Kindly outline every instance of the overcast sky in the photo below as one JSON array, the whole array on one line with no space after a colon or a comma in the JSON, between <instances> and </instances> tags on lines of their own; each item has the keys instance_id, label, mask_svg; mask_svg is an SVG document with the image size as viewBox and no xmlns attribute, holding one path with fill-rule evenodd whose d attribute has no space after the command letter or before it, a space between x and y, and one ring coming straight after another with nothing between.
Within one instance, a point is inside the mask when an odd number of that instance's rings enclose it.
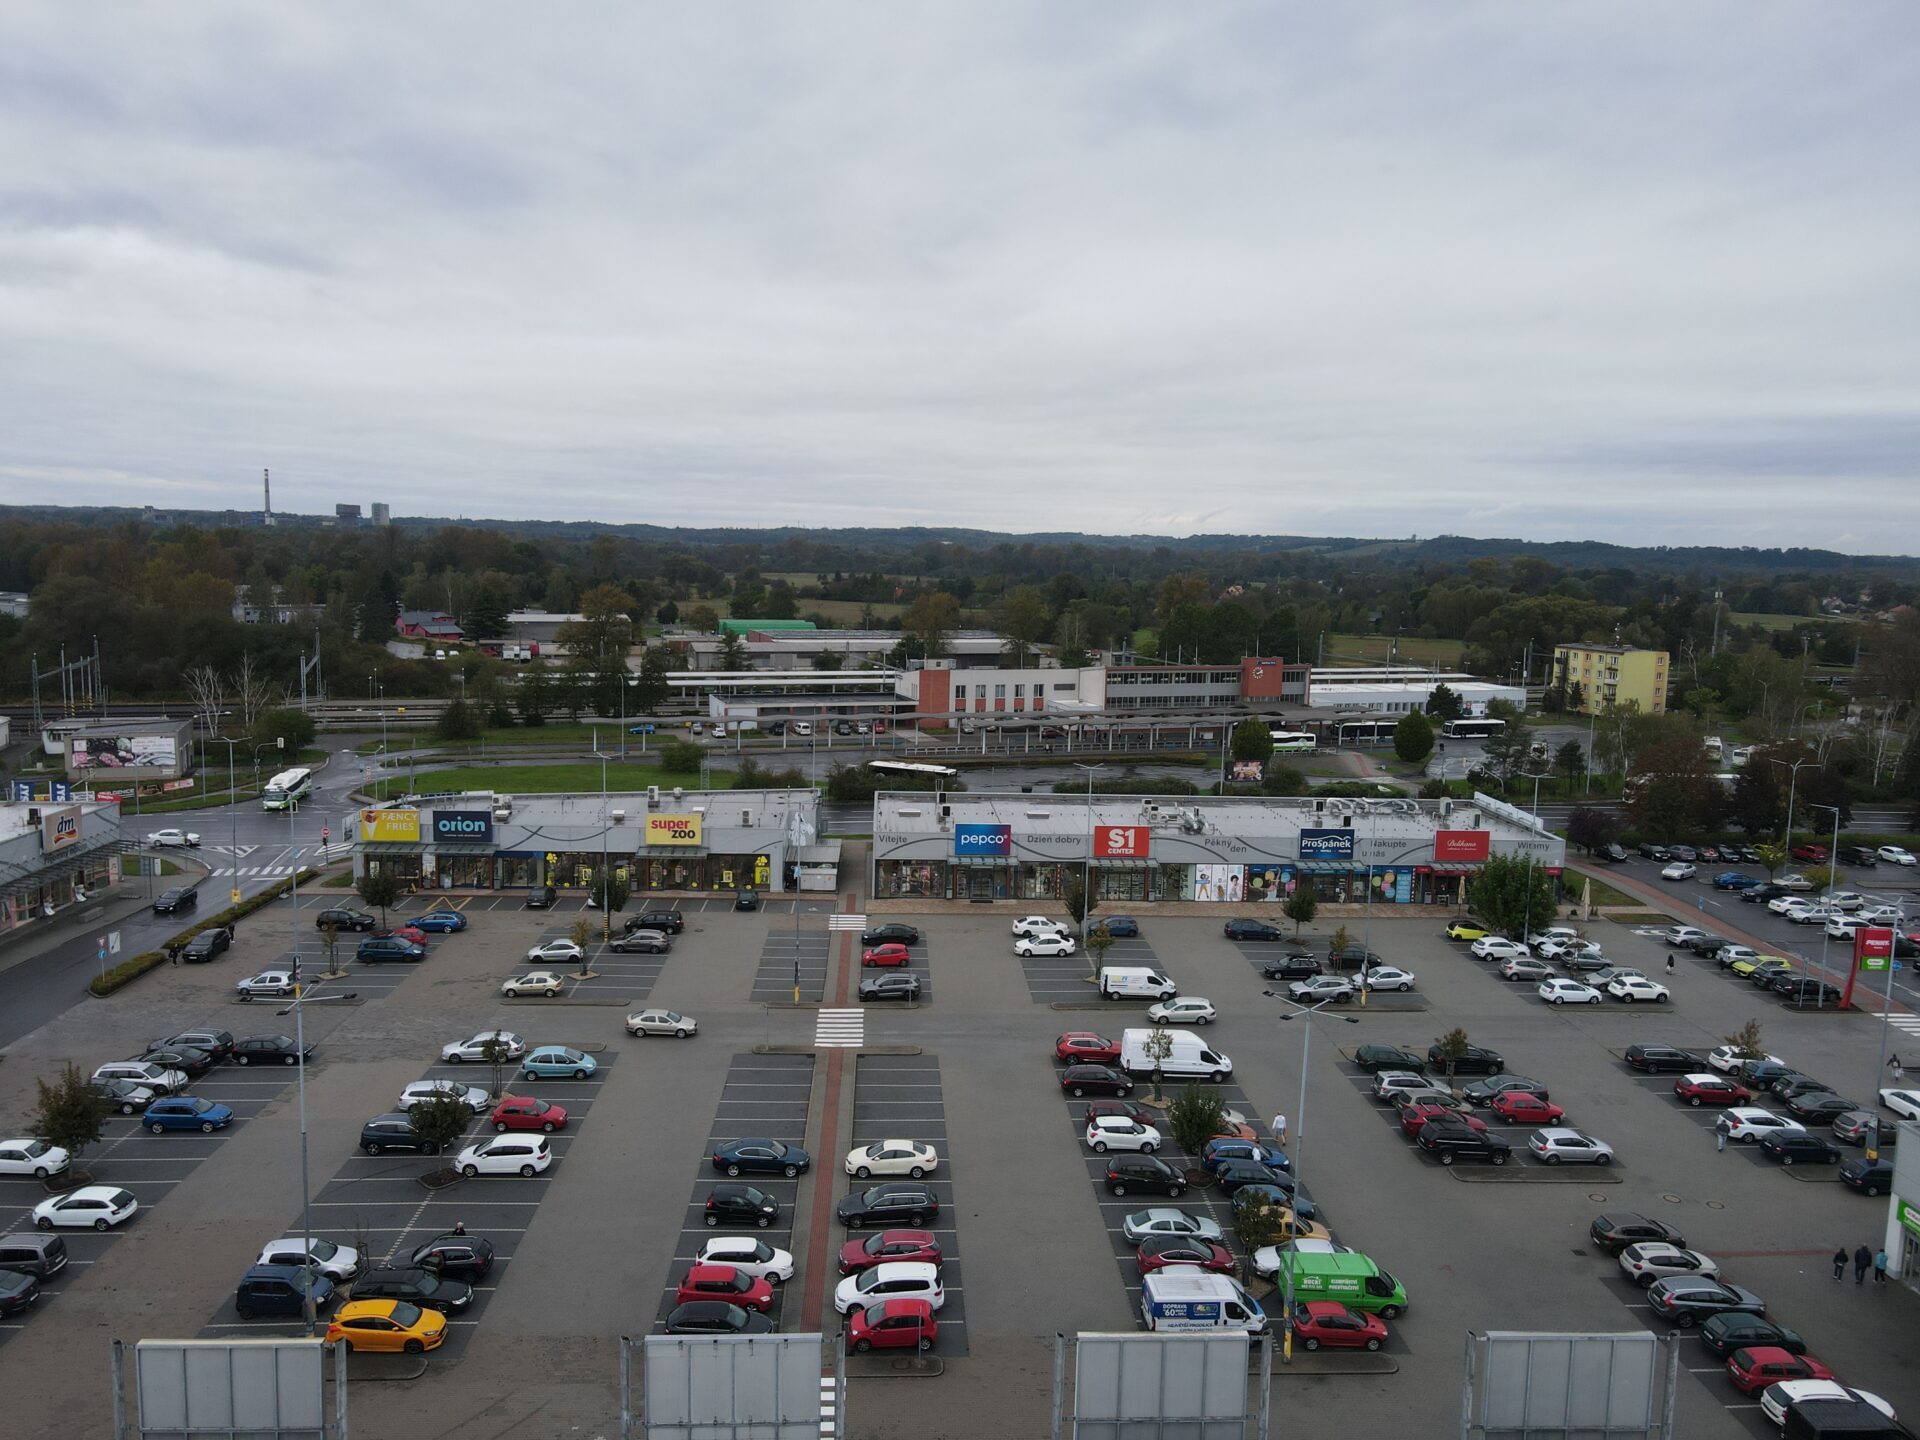
<instances>
[{"instance_id":1,"label":"overcast sky","mask_svg":"<svg viewBox=\"0 0 1920 1440\"><path fill-rule=\"evenodd\" d=\"M1916 551L1920 459L1920 10L1909 3L1186 5L1112 3L805 5L8 6L0 15L0 490L10 500L254 508L264 466L286 511L384 499L396 512L689 524L916 524L1155 533L1462 534Z\"/></svg>"}]
</instances>

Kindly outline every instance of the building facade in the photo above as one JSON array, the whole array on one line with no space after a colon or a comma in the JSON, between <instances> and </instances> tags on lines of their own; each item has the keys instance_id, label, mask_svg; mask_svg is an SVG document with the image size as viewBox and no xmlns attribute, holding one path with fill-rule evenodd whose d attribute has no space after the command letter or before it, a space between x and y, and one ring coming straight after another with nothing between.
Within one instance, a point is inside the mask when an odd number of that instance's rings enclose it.
<instances>
[{"instance_id":1,"label":"building facade","mask_svg":"<svg viewBox=\"0 0 1920 1440\"><path fill-rule=\"evenodd\" d=\"M0 935L57 920L111 890L121 879L121 856L126 847L117 803L74 801L63 803L42 801L0 803Z\"/></svg>"},{"instance_id":2,"label":"building facade","mask_svg":"<svg viewBox=\"0 0 1920 1440\"><path fill-rule=\"evenodd\" d=\"M1635 702L1642 714L1662 714L1669 709L1668 652L1615 646L1557 645L1554 650L1552 679L1555 686L1579 689L1571 709L1583 714L1600 714Z\"/></svg>"},{"instance_id":3,"label":"building facade","mask_svg":"<svg viewBox=\"0 0 1920 1440\"><path fill-rule=\"evenodd\" d=\"M1434 689L1443 684L1461 699L1465 714L1484 717L1489 702L1499 699L1523 711L1527 707L1525 687L1485 681L1463 672L1432 671L1406 667L1341 668L1312 670L1312 706L1334 715L1372 714L1394 716L1425 710Z\"/></svg>"}]
</instances>

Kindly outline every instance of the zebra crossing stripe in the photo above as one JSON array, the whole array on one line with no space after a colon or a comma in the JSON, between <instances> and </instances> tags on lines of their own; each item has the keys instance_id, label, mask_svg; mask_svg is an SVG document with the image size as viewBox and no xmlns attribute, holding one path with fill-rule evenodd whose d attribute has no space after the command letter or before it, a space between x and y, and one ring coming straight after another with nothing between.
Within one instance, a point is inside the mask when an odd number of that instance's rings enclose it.
<instances>
[{"instance_id":1,"label":"zebra crossing stripe","mask_svg":"<svg viewBox=\"0 0 1920 1440\"><path fill-rule=\"evenodd\" d=\"M864 1044L864 1029L865 1011L856 1009L822 1009L817 1014L815 1041L816 1048L858 1048Z\"/></svg>"}]
</instances>

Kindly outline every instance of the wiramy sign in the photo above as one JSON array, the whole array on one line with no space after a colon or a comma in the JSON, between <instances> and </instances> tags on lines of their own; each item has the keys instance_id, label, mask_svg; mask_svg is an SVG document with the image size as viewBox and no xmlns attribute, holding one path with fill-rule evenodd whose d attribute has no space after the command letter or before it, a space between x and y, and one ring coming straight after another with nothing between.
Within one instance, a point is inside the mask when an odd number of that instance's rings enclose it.
<instances>
[{"instance_id":1,"label":"wiramy sign","mask_svg":"<svg viewBox=\"0 0 1920 1440\"><path fill-rule=\"evenodd\" d=\"M1145 826L1100 826L1095 829L1093 854L1097 858L1149 858L1152 829Z\"/></svg>"}]
</instances>

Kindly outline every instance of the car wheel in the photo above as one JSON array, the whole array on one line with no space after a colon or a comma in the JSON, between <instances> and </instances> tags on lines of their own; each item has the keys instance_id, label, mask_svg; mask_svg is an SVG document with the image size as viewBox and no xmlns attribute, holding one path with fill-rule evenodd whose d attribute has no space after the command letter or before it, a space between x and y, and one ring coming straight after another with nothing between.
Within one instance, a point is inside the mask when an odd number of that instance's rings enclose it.
<instances>
[{"instance_id":1,"label":"car wheel","mask_svg":"<svg viewBox=\"0 0 1920 1440\"><path fill-rule=\"evenodd\" d=\"M1490 1163L1496 1166L1502 1166L1506 1163L1508 1156L1505 1154L1497 1154L1490 1157Z\"/></svg>"},{"instance_id":2,"label":"car wheel","mask_svg":"<svg viewBox=\"0 0 1920 1440\"><path fill-rule=\"evenodd\" d=\"M416 1339L408 1339L404 1344L404 1353L411 1354L419 1354L424 1352L424 1343Z\"/></svg>"},{"instance_id":3,"label":"car wheel","mask_svg":"<svg viewBox=\"0 0 1920 1440\"><path fill-rule=\"evenodd\" d=\"M148 1126L149 1131L156 1135L164 1133L165 1128L162 1124L154 1123ZM40 1172L44 1177L44 1171Z\"/></svg>"},{"instance_id":4,"label":"car wheel","mask_svg":"<svg viewBox=\"0 0 1920 1440\"><path fill-rule=\"evenodd\" d=\"M543 1123L542 1127L543 1133L551 1134L555 1128L554 1124L549 1121Z\"/></svg>"},{"instance_id":5,"label":"car wheel","mask_svg":"<svg viewBox=\"0 0 1920 1440\"><path fill-rule=\"evenodd\" d=\"M1558 1166L1561 1162L1561 1157L1556 1154L1550 1154L1544 1157L1545 1163L1551 1166Z\"/></svg>"},{"instance_id":6,"label":"car wheel","mask_svg":"<svg viewBox=\"0 0 1920 1440\"><path fill-rule=\"evenodd\" d=\"M1697 1323L1697 1317L1691 1314L1684 1313L1676 1317L1675 1322L1681 1329L1693 1329Z\"/></svg>"},{"instance_id":7,"label":"car wheel","mask_svg":"<svg viewBox=\"0 0 1920 1440\"><path fill-rule=\"evenodd\" d=\"M730 1177L738 1177L741 1172L738 1164L730 1164L725 1167L725 1173Z\"/></svg>"},{"instance_id":8,"label":"car wheel","mask_svg":"<svg viewBox=\"0 0 1920 1440\"><path fill-rule=\"evenodd\" d=\"M1310 1336L1303 1339L1302 1344L1304 1349L1310 1352L1318 1350L1321 1346L1321 1342L1315 1337Z\"/></svg>"},{"instance_id":9,"label":"car wheel","mask_svg":"<svg viewBox=\"0 0 1920 1440\"><path fill-rule=\"evenodd\" d=\"M1117 1197L1126 1195L1126 1187L1124 1183L1112 1183L1109 1188L1111 1194Z\"/></svg>"},{"instance_id":10,"label":"car wheel","mask_svg":"<svg viewBox=\"0 0 1920 1440\"><path fill-rule=\"evenodd\" d=\"M36 1224L37 1228L43 1231L51 1231L54 1227L53 1221L49 1218L42 1218L36 1220Z\"/></svg>"},{"instance_id":11,"label":"car wheel","mask_svg":"<svg viewBox=\"0 0 1920 1440\"><path fill-rule=\"evenodd\" d=\"M202 1122L201 1129L203 1133L212 1133L216 1127L211 1121Z\"/></svg>"},{"instance_id":12,"label":"car wheel","mask_svg":"<svg viewBox=\"0 0 1920 1440\"><path fill-rule=\"evenodd\" d=\"M1630 1005L1634 1002L1635 997L1631 993L1627 993L1620 996L1622 1003Z\"/></svg>"},{"instance_id":13,"label":"car wheel","mask_svg":"<svg viewBox=\"0 0 1920 1440\"><path fill-rule=\"evenodd\" d=\"M1824 1162L1830 1165L1839 1163L1840 1157L1837 1153L1826 1156Z\"/></svg>"},{"instance_id":14,"label":"car wheel","mask_svg":"<svg viewBox=\"0 0 1920 1440\"><path fill-rule=\"evenodd\" d=\"M479 1172L476 1166L469 1164L462 1168L462 1174L468 1178L473 1178L477 1176Z\"/></svg>"},{"instance_id":15,"label":"car wheel","mask_svg":"<svg viewBox=\"0 0 1920 1440\"><path fill-rule=\"evenodd\" d=\"M377 1144L367 1144L362 1147L364 1152L369 1156L376 1156L380 1154L382 1150L381 1146Z\"/></svg>"},{"instance_id":16,"label":"car wheel","mask_svg":"<svg viewBox=\"0 0 1920 1440\"><path fill-rule=\"evenodd\" d=\"M1695 1108L1699 1108L1703 1103L1700 1096L1689 1097L1688 1103Z\"/></svg>"},{"instance_id":17,"label":"car wheel","mask_svg":"<svg viewBox=\"0 0 1920 1440\"><path fill-rule=\"evenodd\" d=\"M119 1113L125 1116L129 1116L135 1113L137 1107L130 1104L122 1104L119 1108Z\"/></svg>"},{"instance_id":18,"label":"car wheel","mask_svg":"<svg viewBox=\"0 0 1920 1440\"><path fill-rule=\"evenodd\" d=\"M1156 1153L1159 1147L1158 1143L1146 1143L1142 1148L1146 1154L1151 1154Z\"/></svg>"},{"instance_id":19,"label":"car wheel","mask_svg":"<svg viewBox=\"0 0 1920 1440\"><path fill-rule=\"evenodd\" d=\"M509 1127L503 1122L496 1122L494 1126L497 1133L505 1133Z\"/></svg>"},{"instance_id":20,"label":"car wheel","mask_svg":"<svg viewBox=\"0 0 1920 1440\"><path fill-rule=\"evenodd\" d=\"M1130 1084L1119 1087L1116 1092L1118 1096L1123 1098L1130 1095L1132 1087Z\"/></svg>"},{"instance_id":21,"label":"car wheel","mask_svg":"<svg viewBox=\"0 0 1920 1440\"><path fill-rule=\"evenodd\" d=\"M762 1215L758 1217L756 1222L758 1227L764 1229L769 1227L772 1222L770 1217Z\"/></svg>"},{"instance_id":22,"label":"car wheel","mask_svg":"<svg viewBox=\"0 0 1920 1440\"><path fill-rule=\"evenodd\" d=\"M1400 1313L1400 1308L1396 1305L1388 1305L1380 1308L1378 1312L1381 1318L1389 1320L1396 1318Z\"/></svg>"},{"instance_id":23,"label":"car wheel","mask_svg":"<svg viewBox=\"0 0 1920 1440\"><path fill-rule=\"evenodd\" d=\"M1594 1163L1598 1166L1605 1166L1610 1165L1612 1157L1611 1154L1601 1153L1595 1156Z\"/></svg>"},{"instance_id":24,"label":"car wheel","mask_svg":"<svg viewBox=\"0 0 1920 1440\"><path fill-rule=\"evenodd\" d=\"M237 1064L244 1066L250 1064L250 1056L243 1053L235 1057ZM165 1092L156 1092L160 1094Z\"/></svg>"},{"instance_id":25,"label":"car wheel","mask_svg":"<svg viewBox=\"0 0 1920 1440\"><path fill-rule=\"evenodd\" d=\"M1175 1184L1169 1188L1168 1193L1170 1198L1179 1198L1184 1195L1185 1189L1185 1185Z\"/></svg>"},{"instance_id":26,"label":"car wheel","mask_svg":"<svg viewBox=\"0 0 1920 1440\"><path fill-rule=\"evenodd\" d=\"M584 1069L576 1069L573 1076L577 1080L584 1080L588 1078L588 1071Z\"/></svg>"},{"instance_id":27,"label":"car wheel","mask_svg":"<svg viewBox=\"0 0 1920 1440\"><path fill-rule=\"evenodd\" d=\"M531 1164L526 1164L520 1167L520 1174L526 1178L531 1178L537 1173L536 1168Z\"/></svg>"},{"instance_id":28,"label":"car wheel","mask_svg":"<svg viewBox=\"0 0 1920 1440\"><path fill-rule=\"evenodd\" d=\"M1551 997L1550 1002L1555 1005L1559 1005L1564 1003L1564 997L1557 995Z\"/></svg>"},{"instance_id":29,"label":"car wheel","mask_svg":"<svg viewBox=\"0 0 1920 1440\"><path fill-rule=\"evenodd\" d=\"M1862 1187L1862 1193L1870 1198L1877 1197L1880 1193L1879 1187L1870 1184Z\"/></svg>"},{"instance_id":30,"label":"car wheel","mask_svg":"<svg viewBox=\"0 0 1920 1440\"><path fill-rule=\"evenodd\" d=\"M1209 1016L1197 1018L1197 1024L1203 1026L1210 1024L1213 1017Z\"/></svg>"},{"instance_id":31,"label":"car wheel","mask_svg":"<svg viewBox=\"0 0 1920 1440\"><path fill-rule=\"evenodd\" d=\"M96 1231L103 1232L109 1229L109 1223L106 1219L102 1218L94 1222L93 1227Z\"/></svg>"},{"instance_id":32,"label":"car wheel","mask_svg":"<svg viewBox=\"0 0 1920 1440\"><path fill-rule=\"evenodd\" d=\"M914 1166L909 1171L910 1178L917 1180L924 1176L925 1171L922 1167Z\"/></svg>"},{"instance_id":33,"label":"car wheel","mask_svg":"<svg viewBox=\"0 0 1920 1440\"><path fill-rule=\"evenodd\" d=\"M1784 1166L1791 1166L1794 1162L1794 1157L1789 1154L1783 1154L1780 1158L1780 1163Z\"/></svg>"},{"instance_id":34,"label":"car wheel","mask_svg":"<svg viewBox=\"0 0 1920 1440\"><path fill-rule=\"evenodd\" d=\"M1070 1094L1076 1098L1084 1096L1085 1092L1083 1088L1079 1086L1075 1086L1070 1089Z\"/></svg>"},{"instance_id":35,"label":"car wheel","mask_svg":"<svg viewBox=\"0 0 1920 1440\"><path fill-rule=\"evenodd\" d=\"M1381 1347L1381 1341L1376 1337L1369 1337L1365 1343L1365 1349L1371 1352L1378 1351Z\"/></svg>"},{"instance_id":36,"label":"car wheel","mask_svg":"<svg viewBox=\"0 0 1920 1440\"><path fill-rule=\"evenodd\" d=\"M243 1320L249 1320L254 1319L257 1313L252 1307L242 1306L236 1306L236 1312Z\"/></svg>"},{"instance_id":37,"label":"car wheel","mask_svg":"<svg viewBox=\"0 0 1920 1440\"><path fill-rule=\"evenodd\" d=\"M1225 1072L1216 1070L1211 1073L1209 1077L1210 1082L1216 1085L1224 1083L1226 1076Z\"/></svg>"},{"instance_id":38,"label":"car wheel","mask_svg":"<svg viewBox=\"0 0 1920 1440\"><path fill-rule=\"evenodd\" d=\"M720 1222L719 1217L714 1214L708 1214L705 1218L705 1223L708 1228L714 1228L718 1226Z\"/></svg>"},{"instance_id":39,"label":"car wheel","mask_svg":"<svg viewBox=\"0 0 1920 1440\"><path fill-rule=\"evenodd\" d=\"M856 1216L848 1218L846 1223L850 1229L859 1229L863 1227L864 1221L862 1217Z\"/></svg>"},{"instance_id":40,"label":"car wheel","mask_svg":"<svg viewBox=\"0 0 1920 1440\"><path fill-rule=\"evenodd\" d=\"M1455 1155L1451 1152L1444 1152L1439 1155L1439 1162L1444 1166L1452 1166L1455 1162Z\"/></svg>"},{"instance_id":41,"label":"car wheel","mask_svg":"<svg viewBox=\"0 0 1920 1440\"><path fill-rule=\"evenodd\" d=\"M522 1079L530 1081L535 1080L539 1077L531 1069L522 1071Z\"/></svg>"}]
</instances>

